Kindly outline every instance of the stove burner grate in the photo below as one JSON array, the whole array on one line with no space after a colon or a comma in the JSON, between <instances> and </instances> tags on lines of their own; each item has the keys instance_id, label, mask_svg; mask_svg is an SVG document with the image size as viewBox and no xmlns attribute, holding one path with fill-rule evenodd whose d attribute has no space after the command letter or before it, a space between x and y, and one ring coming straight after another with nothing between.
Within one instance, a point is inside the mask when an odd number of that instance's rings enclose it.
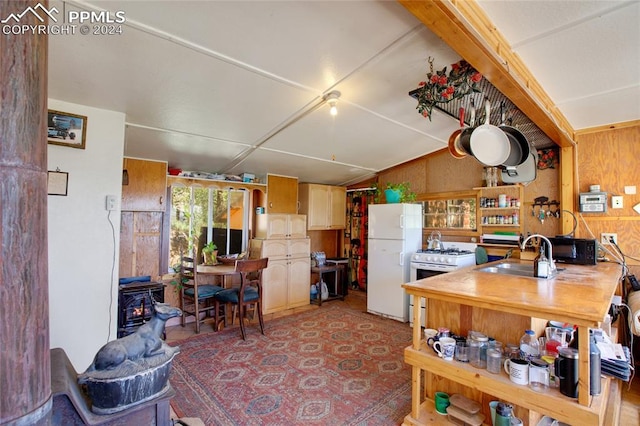
<instances>
[{"instance_id":1,"label":"stove burner grate","mask_svg":"<svg viewBox=\"0 0 640 426\"><path fill-rule=\"evenodd\" d=\"M445 255L451 255L456 256L473 254L473 252L469 250L451 249L439 250L427 249L423 249L425 250L420 250L416 253L436 254Z\"/></svg>"}]
</instances>

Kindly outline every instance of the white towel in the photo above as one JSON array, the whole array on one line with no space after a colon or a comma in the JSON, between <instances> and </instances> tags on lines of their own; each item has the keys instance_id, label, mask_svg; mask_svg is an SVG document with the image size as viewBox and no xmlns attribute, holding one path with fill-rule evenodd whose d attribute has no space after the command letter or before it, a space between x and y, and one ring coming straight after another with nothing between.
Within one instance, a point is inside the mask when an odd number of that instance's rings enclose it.
<instances>
[{"instance_id":1,"label":"white towel","mask_svg":"<svg viewBox=\"0 0 640 426\"><path fill-rule=\"evenodd\" d=\"M628 300L628 304L631 314L631 321L630 328L632 333L636 335L640 336L640 291L636 291L629 294L627 298Z\"/></svg>"}]
</instances>

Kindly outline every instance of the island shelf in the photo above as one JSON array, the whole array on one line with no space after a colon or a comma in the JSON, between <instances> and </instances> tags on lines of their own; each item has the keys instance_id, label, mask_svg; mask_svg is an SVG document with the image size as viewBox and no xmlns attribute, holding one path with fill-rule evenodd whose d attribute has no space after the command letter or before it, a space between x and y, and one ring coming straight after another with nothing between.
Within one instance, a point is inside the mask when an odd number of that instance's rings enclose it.
<instances>
[{"instance_id":1,"label":"island shelf","mask_svg":"<svg viewBox=\"0 0 640 426\"><path fill-rule=\"evenodd\" d=\"M557 277L550 279L498 275L479 271L483 266L474 266L403 285L408 294L426 299L426 327L436 328L442 325L450 325L453 332L465 335L470 330L483 330L504 343L516 341L526 327L541 332L549 319L577 324L579 340L579 370L578 399L566 397L554 388L541 392L511 382L505 373L496 374L456 361L443 361L424 342L420 327L413 327L413 344L405 349L405 362L412 366L412 412L407 415L403 424L409 426L424 424L420 419L428 418L429 402L436 390L455 392L460 391L474 396L482 402L484 414L488 414L487 400L496 398L510 403L517 407L526 424L535 424L542 415L547 415L569 424L590 425L603 425L612 379L602 378L601 395L589 396L589 328L597 328L604 319L618 284L619 265L603 263L593 266L567 265ZM414 310L413 324L421 324L421 310ZM523 260L510 259L515 263L531 263Z\"/></svg>"}]
</instances>

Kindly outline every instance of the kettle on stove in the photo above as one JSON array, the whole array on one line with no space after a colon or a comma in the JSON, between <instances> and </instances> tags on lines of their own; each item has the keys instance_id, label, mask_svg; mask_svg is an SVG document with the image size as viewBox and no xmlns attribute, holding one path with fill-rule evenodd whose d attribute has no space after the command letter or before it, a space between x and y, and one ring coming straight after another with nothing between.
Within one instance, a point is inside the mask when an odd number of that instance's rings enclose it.
<instances>
[{"instance_id":1,"label":"kettle on stove","mask_svg":"<svg viewBox=\"0 0 640 426\"><path fill-rule=\"evenodd\" d=\"M434 230L430 235L427 241L427 249L430 250L443 250L444 248L441 240L442 236L440 232L441 231Z\"/></svg>"}]
</instances>

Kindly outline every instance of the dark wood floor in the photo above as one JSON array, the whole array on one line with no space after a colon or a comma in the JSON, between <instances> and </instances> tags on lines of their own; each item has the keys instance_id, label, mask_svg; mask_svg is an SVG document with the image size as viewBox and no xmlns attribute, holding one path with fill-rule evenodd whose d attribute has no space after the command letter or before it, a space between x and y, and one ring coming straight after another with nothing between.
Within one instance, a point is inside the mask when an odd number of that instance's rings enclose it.
<instances>
[{"instance_id":1,"label":"dark wood floor","mask_svg":"<svg viewBox=\"0 0 640 426\"><path fill-rule=\"evenodd\" d=\"M640 379L636 378L630 383L620 382L622 393L622 401L619 419L619 426L640 426ZM335 300L326 303L343 303L354 309L361 311L366 311L366 292L357 291L350 291L345 301ZM167 340L169 342L183 339L195 334L195 332L193 324L188 324L184 328L180 326L167 327ZM305 310L318 309L318 305L310 305L283 313L268 315L265 316L265 321L278 316L287 315ZM206 323L201 326L201 333L206 333L213 332L213 328L210 324ZM239 327L237 321L235 327Z\"/></svg>"}]
</instances>

